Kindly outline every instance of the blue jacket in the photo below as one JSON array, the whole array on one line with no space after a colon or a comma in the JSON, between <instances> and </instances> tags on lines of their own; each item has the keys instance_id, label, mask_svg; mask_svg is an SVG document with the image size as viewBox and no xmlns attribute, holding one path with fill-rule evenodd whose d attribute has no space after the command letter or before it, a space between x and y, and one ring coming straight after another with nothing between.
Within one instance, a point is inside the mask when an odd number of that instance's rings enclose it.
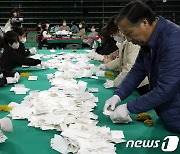
<instances>
[{"instance_id":1,"label":"blue jacket","mask_svg":"<svg viewBox=\"0 0 180 154\"><path fill-rule=\"evenodd\" d=\"M139 113L148 111L154 109L167 128L171 131L175 132L180 133L180 27L177 25L167 20L162 17L159 17L157 24L153 33L150 40L146 46L141 47L141 49L134 65L126 77L120 85L115 91L115 94L119 96L122 100L129 96L147 75L150 83L150 92L132 101L127 103L128 110L132 113Z\"/></svg>"}]
</instances>

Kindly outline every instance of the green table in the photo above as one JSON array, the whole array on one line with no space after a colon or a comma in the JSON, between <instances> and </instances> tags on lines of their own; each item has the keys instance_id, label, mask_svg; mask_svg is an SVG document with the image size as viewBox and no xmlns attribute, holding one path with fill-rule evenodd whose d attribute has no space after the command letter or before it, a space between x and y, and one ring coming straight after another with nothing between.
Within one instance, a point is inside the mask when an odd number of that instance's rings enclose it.
<instances>
[{"instance_id":1,"label":"green table","mask_svg":"<svg viewBox=\"0 0 180 154\"><path fill-rule=\"evenodd\" d=\"M54 39L47 39L47 43L52 44L64 44L62 43L67 44L82 44L83 43L82 39L78 38L58 38L60 39L56 38Z\"/></svg>"},{"instance_id":2,"label":"green table","mask_svg":"<svg viewBox=\"0 0 180 154\"><path fill-rule=\"evenodd\" d=\"M103 126L105 125L109 127L113 130L123 130L125 135L125 140L135 140L133 141L142 140L160 140L159 148L131 148L130 146L126 149L126 143L116 144L117 151L116 149L117 154L157 154L166 153L161 150L161 146L164 138L167 136L178 136L180 139L180 135L167 131L164 127L161 121L159 120L154 111L148 112L153 115L153 120L155 121L155 125L152 127L145 126L143 123L133 120L133 122L129 124L113 124L110 119L102 114L104 102L110 97L112 96L114 89L105 89L102 84L107 80L104 78L99 78L98 80L86 78L83 78L84 81L88 82L88 87L95 87L99 88L99 92L93 94L99 97L99 101L97 106L94 111L99 117L99 121L98 125ZM53 138L54 134L60 134L56 131L43 131L37 128L27 126L28 122L27 120L13 120L14 131L10 134L7 133L5 134L8 138L5 143L0 144L0 154L58 154L58 152L54 150L50 147L50 139ZM26 87L32 90L46 90L50 88L50 84L46 78L46 73L53 73L57 70L53 69L40 70L29 68L16 68L20 72L29 72L33 75L38 75L38 81L28 81L27 78L21 78L20 83L25 84ZM13 101L19 104L26 95L16 95L8 90L14 85L8 85L1 88L0 91L0 104L7 104ZM139 96L137 92L135 92L123 102L127 102L132 99L136 98ZM39 53L50 54L55 54L48 51L50 50L40 50ZM174 153L179 154L180 152L180 144ZM0 119L9 113L1 112ZM82 53L85 51L77 50L77 53ZM62 51L72 52L72 50L64 50ZM133 118L136 116L132 113L131 116ZM93 62L98 65L98 62Z\"/></svg>"}]
</instances>

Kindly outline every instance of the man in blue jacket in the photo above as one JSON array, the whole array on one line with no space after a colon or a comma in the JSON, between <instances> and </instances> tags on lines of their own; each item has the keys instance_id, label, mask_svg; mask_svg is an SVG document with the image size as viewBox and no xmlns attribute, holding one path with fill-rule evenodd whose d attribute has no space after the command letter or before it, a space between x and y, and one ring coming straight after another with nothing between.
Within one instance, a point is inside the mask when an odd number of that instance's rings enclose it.
<instances>
[{"instance_id":1,"label":"man in blue jacket","mask_svg":"<svg viewBox=\"0 0 180 154\"><path fill-rule=\"evenodd\" d=\"M135 44L141 45L141 49L134 65L131 70L123 81L120 85L115 91L114 95L106 101L104 108L104 112L111 111L110 117L113 122L118 123L127 123L132 121L130 117L129 118L129 113L135 113L135 114L148 111L154 109L159 117L163 122L167 129L173 132L180 133L180 27L177 25L167 20L162 17L156 17L154 12L144 3L140 1L132 1L123 8L121 12L117 17L116 22L123 33L124 33L128 40ZM147 75L149 80L149 85L150 91L143 95L138 98L131 101L126 104L123 104L116 107L119 102L129 96L143 80Z\"/></svg>"}]
</instances>

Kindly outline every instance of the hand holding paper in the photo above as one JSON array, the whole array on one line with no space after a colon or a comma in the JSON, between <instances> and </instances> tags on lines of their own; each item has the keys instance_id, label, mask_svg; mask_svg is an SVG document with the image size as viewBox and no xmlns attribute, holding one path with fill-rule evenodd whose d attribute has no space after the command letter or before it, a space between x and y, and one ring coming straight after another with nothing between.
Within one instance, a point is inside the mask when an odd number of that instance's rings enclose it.
<instances>
[{"instance_id":1,"label":"hand holding paper","mask_svg":"<svg viewBox=\"0 0 180 154\"><path fill-rule=\"evenodd\" d=\"M7 83L7 84L11 84L19 82L17 81L19 80L15 77L6 77Z\"/></svg>"},{"instance_id":2,"label":"hand holding paper","mask_svg":"<svg viewBox=\"0 0 180 154\"><path fill-rule=\"evenodd\" d=\"M129 112L127 108L127 104L121 104L123 105L119 105L110 115L111 121L112 119L113 123L127 123L132 122L132 120L129 115L130 112Z\"/></svg>"}]
</instances>

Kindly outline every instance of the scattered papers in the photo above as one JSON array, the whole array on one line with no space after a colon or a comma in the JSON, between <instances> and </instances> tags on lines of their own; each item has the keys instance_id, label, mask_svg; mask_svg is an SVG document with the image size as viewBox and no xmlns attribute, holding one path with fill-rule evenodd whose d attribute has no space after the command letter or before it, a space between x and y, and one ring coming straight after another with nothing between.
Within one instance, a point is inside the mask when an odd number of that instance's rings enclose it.
<instances>
[{"instance_id":1,"label":"scattered papers","mask_svg":"<svg viewBox=\"0 0 180 154\"><path fill-rule=\"evenodd\" d=\"M33 81L38 79L38 77L36 76L30 76L29 75L28 80L33 80Z\"/></svg>"},{"instance_id":2,"label":"scattered papers","mask_svg":"<svg viewBox=\"0 0 180 154\"><path fill-rule=\"evenodd\" d=\"M57 52L53 49L50 49L50 52Z\"/></svg>"},{"instance_id":3,"label":"scattered papers","mask_svg":"<svg viewBox=\"0 0 180 154\"><path fill-rule=\"evenodd\" d=\"M105 71L97 71L96 74L96 76L103 77L105 76Z\"/></svg>"},{"instance_id":4,"label":"scattered papers","mask_svg":"<svg viewBox=\"0 0 180 154\"><path fill-rule=\"evenodd\" d=\"M88 88L88 92L98 92L98 88Z\"/></svg>"},{"instance_id":5,"label":"scattered papers","mask_svg":"<svg viewBox=\"0 0 180 154\"><path fill-rule=\"evenodd\" d=\"M25 93L31 89L27 88L24 88L26 87L22 84L15 84L15 87L13 87L9 90L12 91L14 91L16 95L17 94L27 94Z\"/></svg>"},{"instance_id":6,"label":"scattered papers","mask_svg":"<svg viewBox=\"0 0 180 154\"><path fill-rule=\"evenodd\" d=\"M123 132L115 131L111 131L110 128L97 126L98 120L98 116L92 112L97 105L98 97L95 97L92 92L98 92L98 88L87 88L87 83L83 81L77 81L74 79L86 77L98 79L98 76L104 76L105 72L99 69L99 67L93 64L89 64L89 59L86 54L63 53L61 54L50 54L53 56L45 55L38 55L35 57L51 58L45 62L41 65L35 67L56 68L57 70L54 74L46 74L46 75L52 87L50 89L42 91L33 91L28 94L20 104L14 102L9 105L13 105L13 109L10 113L13 119L27 119L29 122L28 126L39 128L42 130L54 130L61 131L60 135L55 134L51 141L51 147L55 150L63 154L67 153L90 154L101 154L99 153L108 154L115 154L115 143L120 143L125 141ZM10 89L18 94L25 93L29 89L22 85L16 85ZM37 76L30 76L27 80L37 80ZM55 50L50 50L50 52L55 52ZM112 113L106 113L106 115L110 115Z\"/></svg>"},{"instance_id":7,"label":"scattered papers","mask_svg":"<svg viewBox=\"0 0 180 154\"><path fill-rule=\"evenodd\" d=\"M51 147L55 150L63 154L66 154L67 152L68 142L65 138L61 137L63 136L57 135L55 133L54 138L51 139Z\"/></svg>"}]
</instances>

